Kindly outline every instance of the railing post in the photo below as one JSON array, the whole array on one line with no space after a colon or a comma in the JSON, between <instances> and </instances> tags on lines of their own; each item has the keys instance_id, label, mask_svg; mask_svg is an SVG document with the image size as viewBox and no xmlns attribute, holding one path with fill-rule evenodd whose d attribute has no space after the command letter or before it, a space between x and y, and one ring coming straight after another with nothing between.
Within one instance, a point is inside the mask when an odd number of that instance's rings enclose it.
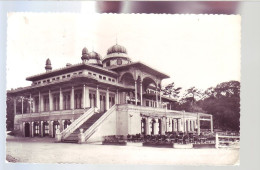
<instances>
[{"instance_id":1,"label":"railing post","mask_svg":"<svg viewBox=\"0 0 260 170\"><path fill-rule=\"evenodd\" d=\"M219 149L218 148L219 146L219 142L218 133L216 133L215 138L215 148Z\"/></svg>"},{"instance_id":2,"label":"railing post","mask_svg":"<svg viewBox=\"0 0 260 170\"><path fill-rule=\"evenodd\" d=\"M84 139L83 129L81 127L80 132L78 135L78 143L81 144L85 142Z\"/></svg>"}]
</instances>

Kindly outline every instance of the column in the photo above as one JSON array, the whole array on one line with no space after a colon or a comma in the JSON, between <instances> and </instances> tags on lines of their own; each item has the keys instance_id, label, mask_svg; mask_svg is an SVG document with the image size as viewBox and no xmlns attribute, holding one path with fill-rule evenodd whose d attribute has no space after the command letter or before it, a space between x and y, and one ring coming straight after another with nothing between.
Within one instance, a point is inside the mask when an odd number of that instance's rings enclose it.
<instances>
[{"instance_id":1,"label":"column","mask_svg":"<svg viewBox=\"0 0 260 170\"><path fill-rule=\"evenodd\" d=\"M194 123L192 119L190 123L191 123L191 131L194 132Z\"/></svg>"},{"instance_id":2,"label":"column","mask_svg":"<svg viewBox=\"0 0 260 170\"><path fill-rule=\"evenodd\" d=\"M52 126L51 125L52 121L48 121L49 129L49 136L52 137L52 128L51 130Z\"/></svg>"},{"instance_id":3,"label":"column","mask_svg":"<svg viewBox=\"0 0 260 170\"><path fill-rule=\"evenodd\" d=\"M180 130L180 126L179 119L176 119L177 125L177 132L181 131Z\"/></svg>"},{"instance_id":4,"label":"column","mask_svg":"<svg viewBox=\"0 0 260 170\"><path fill-rule=\"evenodd\" d=\"M25 136L25 122L22 122L22 132L24 138Z\"/></svg>"},{"instance_id":5,"label":"column","mask_svg":"<svg viewBox=\"0 0 260 170\"><path fill-rule=\"evenodd\" d=\"M156 89L156 107L158 107L158 95L157 86Z\"/></svg>"},{"instance_id":6,"label":"column","mask_svg":"<svg viewBox=\"0 0 260 170\"><path fill-rule=\"evenodd\" d=\"M89 87L87 86L85 86L85 100L86 104L85 105L86 107L90 107L90 103L89 92Z\"/></svg>"},{"instance_id":7,"label":"column","mask_svg":"<svg viewBox=\"0 0 260 170\"><path fill-rule=\"evenodd\" d=\"M148 135L149 133L149 126L150 122L148 117L145 118L146 122L145 127L146 125L145 129L146 133L144 134Z\"/></svg>"},{"instance_id":8,"label":"column","mask_svg":"<svg viewBox=\"0 0 260 170\"><path fill-rule=\"evenodd\" d=\"M63 110L64 109L63 106L63 95L62 90L60 87L59 100L59 110Z\"/></svg>"},{"instance_id":9,"label":"column","mask_svg":"<svg viewBox=\"0 0 260 170\"><path fill-rule=\"evenodd\" d=\"M32 111L31 109L32 107L32 99L31 94L30 92L29 103L29 113L33 112Z\"/></svg>"},{"instance_id":10,"label":"column","mask_svg":"<svg viewBox=\"0 0 260 170\"><path fill-rule=\"evenodd\" d=\"M119 97L118 88L116 91L116 104L119 104Z\"/></svg>"},{"instance_id":11,"label":"column","mask_svg":"<svg viewBox=\"0 0 260 170\"><path fill-rule=\"evenodd\" d=\"M171 132L174 132L175 131L175 127L176 123L175 124L175 119L173 119L175 118L171 119Z\"/></svg>"},{"instance_id":12,"label":"column","mask_svg":"<svg viewBox=\"0 0 260 170\"><path fill-rule=\"evenodd\" d=\"M14 97L13 101L14 99L14 115L16 115L16 97Z\"/></svg>"},{"instance_id":13,"label":"column","mask_svg":"<svg viewBox=\"0 0 260 170\"><path fill-rule=\"evenodd\" d=\"M171 132L173 131L172 124L172 119L170 117L168 120L168 125L169 123L168 128L169 126L168 131Z\"/></svg>"},{"instance_id":14,"label":"column","mask_svg":"<svg viewBox=\"0 0 260 170\"><path fill-rule=\"evenodd\" d=\"M211 116L210 120L211 118L210 122L211 124L210 123L211 127L211 133L213 133L213 116L211 114Z\"/></svg>"},{"instance_id":15,"label":"column","mask_svg":"<svg viewBox=\"0 0 260 170\"><path fill-rule=\"evenodd\" d=\"M53 121L50 121L49 126L49 135L52 137L54 137L53 132Z\"/></svg>"},{"instance_id":16,"label":"column","mask_svg":"<svg viewBox=\"0 0 260 170\"><path fill-rule=\"evenodd\" d=\"M31 137L34 137L34 128L33 125L34 127L34 122L31 122Z\"/></svg>"},{"instance_id":17,"label":"column","mask_svg":"<svg viewBox=\"0 0 260 170\"><path fill-rule=\"evenodd\" d=\"M188 121L187 124L187 132L190 132L191 131L190 124L190 120L186 120Z\"/></svg>"},{"instance_id":18,"label":"column","mask_svg":"<svg viewBox=\"0 0 260 170\"><path fill-rule=\"evenodd\" d=\"M44 137L44 133L42 132L44 132L43 125L43 121L40 121L40 136L43 137Z\"/></svg>"},{"instance_id":19,"label":"column","mask_svg":"<svg viewBox=\"0 0 260 170\"><path fill-rule=\"evenodd\" d=\"M198 112L197 114L197 126L198 124L197 131L198 135L200 135L200 116Z\"/></svg>"},{"instance_id":20,"label":"column","mask_svg":"<svg viewBox=\"0 0 260 170\"><path fill-rule=\"evenodd\" d=\"M23 99L24 97L22 95L21 100L21 106L22 104L21 108L22 106L22 111L21 111L23 115L23 109L24 111L23 106Z\"/></svg>"},{"instance_id":21,"label":"column","mask_svg":"<svg viewBox=\"0 0 260 170\"><path fill-rule=\"evenodd\" d=\"M106 96L106 110L109 110L109 89L107 87Z\"/></svg>"},{"instance_id":22,"label":"column","mask_svg":"<svg viewBox=\"0 0 260 170\"><path fill-rule=\"evenodd\" d=\"M42 110L41 106L42 106L41 102L42 104L41 98L41 94L39 90L39 97L38 95L39 99L38 102L39 100L38 105L39 103L38 109L39 114Z\"/></svg>"},{"instance_id":23,"label":"column","mask_svg":"<svg viewBox=\"0 0 260 170\"><path fill-rule=\"evenodd\" d=\"M166 127L166 117L163 117L161 120L161 134L164 135L165 135Z\"/></svg>"},{"instance_id":24,"label":"column","mask_svg":"<svg viewBox=\"0 0 260 170\"><path fill-rule=\"evenodd\" d=\"M53 102L52 97L51 90L49 90L49 111L52 111L53 109Z\"/></svg>"},{"instance_id":25,"label":"column","mask_svg":"<svg viewBox=\"0 0 260 170\"><path fill-rule=\"evenodd\" d=\"M33 102L32 112L35 113L36 112L35 107L36 107L35 102L35 98L34 97L32 98Z\"/></svg>"},{"instance_id":26,"label":"column","mask_svg":"<svg viewBox=\"0 0 260 170\"><path fill-rule=\"evenodd\" d=\"M71 110L74 110L74 87L72 86L71 94L70 98L71 96Z\"/></svg>"},{"instance_id":27,"label":"column","mask_svg":"<svg viewBox=\"0 0 260 170\"><path fill-rule=\"evenodd\" d=\"M186 132L187 130L186 120L184 118L183 120L183 132Z\"/></svg>"},{"instance_id":28,"label":"column","mask_svg":"<svg viewBox=\"0 0 260 170\"><path fill-rule=\"evenodd\" d=\"M85 88L86 88L84 83L82 93L82 106L84 110L86 107L86 92Z\"/></svg>"},{"instance_id":29,"label":"column","mask_svg":"<svg viewBox=\"0 0 260 170\"><path fill-rule=\"evenodd\" d=\"M162 107L162 103L161 92L161 88L159 92L160 104L161 109Z\"/></svg>"},{"instance_id":30,"label":"column","mask_svg":"<svg viewBox=\"0 0 260 170\"><path fill-rule=\"evenodd\" d=\"M57 122L59 122L60 127L59 131L60 130L61 133L63 130L64 125L62 120L61 119Z\"/></svg>"},{"instance_id":31,"label":"column","mask_svg":"<svg viewBox=\"0 0 260 170\"><path fill-rule=\"evenodd\" d=\"M140 104L142 107L143 103L142 105L143 101L143 97L142 86L142 81L140 79Z\"/></svg>"},{"instance_id":32,"label":"column","mask_svg":"<svg viewBox=\"0 0 260 170\"><path fill-rule=\"evenodd\" d=\"M154 135L157 135L159 130L159 125L158 121L160 120L156 119L155 118L156 121L154 125Z\"/></svg>"},{"instance_id":33,"label":"column","mask_svg":"<svg viewBox=\"0 0 260 170\"><path fill-rule=\"evenodd\" d=\"M137 105L137 81L135 79L135 105Z\"/></svg>"},{"instance_id":34,"label":"column","mask_svg":"<svg viewBox=\"0 0 260 170\"><path fill-rule=\"evenodd\" d=\"M96 105L98 106L96 106L99 110L100 108L100 96L98 87L97 85L96 94Z\"/></svg>"}]
</instances>

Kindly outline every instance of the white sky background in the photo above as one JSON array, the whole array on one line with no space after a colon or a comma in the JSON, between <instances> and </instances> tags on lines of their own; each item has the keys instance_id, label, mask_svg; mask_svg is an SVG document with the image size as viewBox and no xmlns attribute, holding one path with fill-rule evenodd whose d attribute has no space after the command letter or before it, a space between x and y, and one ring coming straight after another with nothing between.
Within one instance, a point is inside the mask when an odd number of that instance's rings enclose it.
<instances>
[{"instance_id":1,"label":"white sky background","mask_svg":"<svg viewBox=\"0 0 260 170\"><path fill-rule=\"evenodd\" d=\"M163 81L163 86L174 81L176 85L186 89L193 86L203 89L213 86L225 81L234 80L240 81L240 28L241 20L240 16L232 15L167 15L145 14L77 14L55 13L9 13L8 17L7 50L7 89L30 85L31 83L25 80L26 77L45 72L45 60L50 57L53 69L64 67L68 63L75 64L81 62L81 53L83 48L87 47L90 52L93 49L104 57L108 48L116 43L116 35L118 38L118 44L125 46L132 61L140 61L164 73L168 74L171 78Z\"/></svg>"}]
</instances>

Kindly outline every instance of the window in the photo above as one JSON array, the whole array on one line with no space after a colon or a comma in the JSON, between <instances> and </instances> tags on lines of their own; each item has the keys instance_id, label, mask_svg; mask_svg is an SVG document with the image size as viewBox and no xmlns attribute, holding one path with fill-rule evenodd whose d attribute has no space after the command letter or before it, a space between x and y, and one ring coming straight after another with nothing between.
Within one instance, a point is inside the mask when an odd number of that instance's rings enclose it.
<instances>
[{"instance_id":1,"label":"window","mask_svg":"<svg viewBox=\"0 0 260 170\"><path fill-rule=\"evenodd\" d=\"M56 80L59 80L60 78L61 77L57 77Z\"/></svg>"},{"instance_id":2,"label":"window","mask_svg":"<svg viewBox=\"0 0 260 170\"><path fill-rule=\"evenodd\" d=\"M67 77L70 77L70 75L67 75Z\"/></svg>"},{"instance_id":3,"label":"window","mask_svg":"<svg viewBox=\"0 0 260 170\"><path fill-rule=\"evenodd\" d=\"M39 124L40 123L36 122L34 124L34 135L37 136L39 135Z\"/></svg>"},{"instance_id":4,"label":"window","mask_svg":"<svg viewBox=\"0 0 260 170\"><path fill-rule=\"evenodd\" d=\"M110 66L110 61L108 61L107 63L106 61L106 66Z\"/></svg>"},{"instance_id":5,"label":"window","mask_svg":"<svg viewBox=\"0 0 260 170\"><path fill-rule=\"evenodd\" d=\"M46 83L46 80L44 80L43 83Z\"/></svg>"},{"instance_id":6,"label":"window","mask_svg":"<svg viewBox=\"0 0 260 170\"><path fill-rule=\"evenodd\" d=\"M67 77L65 75L61 77L63 78L63 79Z\"/></svg>"},{"instance_id":7,"label":"window","mask_svg":"<svg viewBox=\"0 0 260 170\"><path fill-rule=\"evenodd\" d=\"M52 81L56 80L54 79L56 78L52 78Z\"/></svg>"},{"instance_id":8,"label":"window","mask_svg":"<svg viewBox=\"0 0 260 170\"><path fill-rule=\"evenodd\" d=\"M111 81L111 78L108 78L109 81Z\"/></svg>"},{"instance_id":9,"label":"window","mask_svg":"<svg viewBox=\"0 0 260 170\"><path fill-rule=\"evenodd\" d=\"M49 84L50 80L50 79L48 79L47 81Z\"/></svg>"},{"instance_id":10,"label":"window","mask_svg":"<svg viewBox=\"0 0 260 170\"><path fill-rule=\"evenodd\" d=\"M44 122L43 125L44 131L43 129L44 135L44 136L48 136L49 134L49 126L48 122Z\"/></svg>"},{"instance_id":11,"label":"window","mask_svg":"<svg viewBox=\"0 0 260 170\"><path fill-rule=\"evenodd\" d=\"M73 73L73 75L77 75L77 73Z\"/></svg>"},{"instance_id":12,"label":"window","mask_svg":"<svg viewBox=\"0 0 260 170\"><path fill-rule=\"evenodd\" d=\"M102 79L102 77L103 76L99 75L99 78Z\"/></svg>"},{"instance_id":13,"label":"window","mask_svg":"<svg viewBox=\"0 0 260 170\"><path fill-rule=\"evenodd\" d=\"M122 59L117 59L117 65L122 65Z\"/></svg>"},{"instance_id":14,"label":"window","mask_svg":"<svg viewBox=\"0 0 260 170\"><path fill-rule=\"evenodd\" d=\"M96 76L96 74L92 74L95 76Z\"/></svg>"},{"instance_id":15,"label":"window","mask_svg":"<svg viewBox=\"0 0 260 170\"><path fill-rule=\"evenodd\" d=\"M41 81L39 81L38 84L41 84Z\"/></svg>"},{"instance_id":16,"label":"window","mask_svg":"<svg viewBox=\"0 0 260 170\"><path fill-rule=\"evenodd\" d=\"M90 75L92 75L92 73L90 72L87 73Z\"/></svg>"},{"instance_id":17,"label":"window","mask_svg":"<svg viewBox=\"0 0 260 170\"><path fill-rule=\"evenodd\" d=\"M112 79L112 82L115 82L115 79Z\"/></svg>"},{"instance_id":18,"label":"window","mask_svg":"<svg viewBox=\"0 0 260 170\"><path fill-rule=\"evenodd\" d=\"M103 77L103 80L106 80L106 77Z\"/></svg>"},{"instance_id":19,"label":"window","mask_svg":"<svg viewBox=\"0 0 260 170\"><path fill-rule=\"evenodd\" d=\"M77 73L80 74L82 74L82 72Z\"/></svg>"}]
</instances>

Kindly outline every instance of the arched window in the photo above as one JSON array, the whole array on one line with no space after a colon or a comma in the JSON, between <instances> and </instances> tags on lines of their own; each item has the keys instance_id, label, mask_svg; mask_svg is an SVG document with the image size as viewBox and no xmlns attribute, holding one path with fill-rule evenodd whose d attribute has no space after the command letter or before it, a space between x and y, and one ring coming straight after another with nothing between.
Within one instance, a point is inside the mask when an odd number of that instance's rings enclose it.
<instances>
[{"instance_id":1,"label":"arched window","mask_svg":"<svg viewBox=\"0 0 260 170\"><path fill-rule=\"evenodd\" d=\"M47 136L49 135L49 123L48 122L44 122L43 125L43 132L44 134L42 135Z\"/></svg>"},{"instance_id":2,"label":"arched window","mask_svg":"<svg viewBox=\"0 0 260 170\"><path fill-rule=\"evenodd\" d=\"M34 136L39 136L39 123L38 122L34 122Z\"/></svg>"},{"instance_id":3,"label":"arched window","mask_svg":"<svg viewBox=\"0 0 260 170\"><path fill-rule=\"evenodd\" d=\"M117 65L122 65L122 59L117 59Z\"/></svg>"},{"instance_id":4,"label":"arched window","mask_svg":"<svg viewBox=\"0 0 260 170\"><path fill-rule=\"evenodd\" d=\"M106 64L106 66L110 66L110 61L107 61Z\"/></svg>"}]
</instances>

